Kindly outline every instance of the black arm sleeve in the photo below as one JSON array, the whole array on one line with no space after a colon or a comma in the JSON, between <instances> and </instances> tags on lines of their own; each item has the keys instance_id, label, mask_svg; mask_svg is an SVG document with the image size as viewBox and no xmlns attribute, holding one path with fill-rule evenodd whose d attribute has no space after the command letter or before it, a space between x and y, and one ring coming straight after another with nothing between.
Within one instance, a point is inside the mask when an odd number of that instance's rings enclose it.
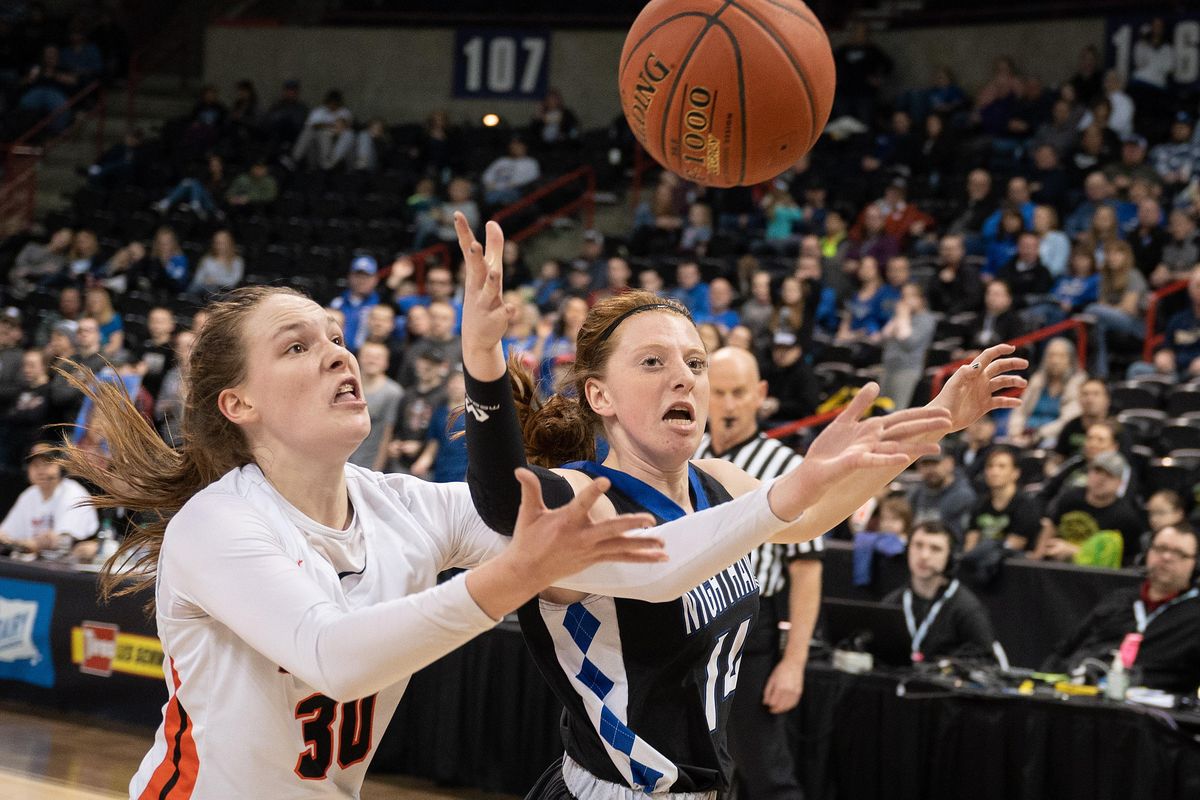
<instances>
[{"instance_id":1,"label":"black arm sleeve","mask_svg":"<svg viewBox=\"0 0 1200 800\"><path fill-rule=\"evenodd\" d=\"M528 465L522 436L507 372L502 378L489 382L478 381L466 373L466 441L468 461L466 477L474 506L484 523L499 533L512 536L520 504L520 485L513 474L517 467L529 467L540 479L546 507L555 508L569 503L574 496L573 489L565 479L545 469Z\"/></svg>"}]
</instances>

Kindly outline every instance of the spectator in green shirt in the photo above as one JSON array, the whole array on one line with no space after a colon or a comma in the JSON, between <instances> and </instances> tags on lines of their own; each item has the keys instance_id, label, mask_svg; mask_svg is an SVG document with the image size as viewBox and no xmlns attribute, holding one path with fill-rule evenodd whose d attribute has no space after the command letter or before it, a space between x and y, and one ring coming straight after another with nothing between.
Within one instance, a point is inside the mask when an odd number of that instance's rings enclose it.
<instances>
[{"instance_id":1,"label":"spectator in green shirt","mask_svg":"<svg viewBox=\"0 0 1200 800\"><path fill-rule=\"evenodd\" d=\"M278 188L275 178L270 174L266 162L262 160L258 160L251 166L249 171L238 176L227 191L226 198L229 203L234 206L251 206L266 205L274 202L278 195Z\"/></svg>"}]
</instances>

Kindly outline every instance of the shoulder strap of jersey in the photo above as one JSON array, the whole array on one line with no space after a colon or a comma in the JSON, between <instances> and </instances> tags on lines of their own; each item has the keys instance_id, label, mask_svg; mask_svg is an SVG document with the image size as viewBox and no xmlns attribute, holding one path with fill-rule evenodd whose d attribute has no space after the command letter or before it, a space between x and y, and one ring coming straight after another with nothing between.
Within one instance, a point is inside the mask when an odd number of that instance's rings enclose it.
<instances>
[{"instance_id":1,"label":"shoulder strap of jersey","mask_svg":"<svg viewBox=\"0 0 1200 800\"><path fill-rule=\"evenodd\" d=\"M576 461L563 465L563 468L581 471L593 477L607 477L614 488L658 518L667 521L676 520L687 513L671 499L639 479L625 473L591 461ZM711 506L709 495L701 479L699 470L689 463L689 481L697 511L707 509Z\"/></svg>"}]
</instances>

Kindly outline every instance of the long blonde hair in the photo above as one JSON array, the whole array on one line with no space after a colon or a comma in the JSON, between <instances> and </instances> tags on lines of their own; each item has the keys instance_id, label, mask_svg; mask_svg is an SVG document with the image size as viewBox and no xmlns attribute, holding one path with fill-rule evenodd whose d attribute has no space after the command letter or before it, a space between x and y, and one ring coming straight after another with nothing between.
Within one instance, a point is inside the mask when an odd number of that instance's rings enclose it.
<instances>
[{"instance_id":1,"label":"long blonde hair","mask_svg":"<svg viewBox=\"0 0 1200 800\"><path fill-rule=\"evenodd\" d=\"M276 295L304 296L286 287L252 286L234 290L206 307L209 317L193 346L186 370L182 445L176 450L167 445L133 404L122 386L100 380L85 367L58 371L95 404L90 431L106 440L111 456L99 460L91 451L66 443L57 451L69 470L102 490L91 502L99 508L122 507L133 513L134 527L104 566L99 580L103 600L152 588L157 576L157 566L165 529L172 516L196 493L231 470L254 462L243 432L220 412L216 401L221 391L246 379L245 319L263 300ZM153 609L153 596L146 607Z\"/></svg>"}]
</instances>

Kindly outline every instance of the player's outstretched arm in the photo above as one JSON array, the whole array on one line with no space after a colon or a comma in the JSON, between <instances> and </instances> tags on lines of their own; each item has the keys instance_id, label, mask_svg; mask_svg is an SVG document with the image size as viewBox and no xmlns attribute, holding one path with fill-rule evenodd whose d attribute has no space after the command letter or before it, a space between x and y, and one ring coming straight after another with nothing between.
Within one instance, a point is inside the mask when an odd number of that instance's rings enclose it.
<instances>
[{"instance_id":1,"label":"player's outstretched arm","mask_svg":"<svg viewBox=\"0 0 1200 800\"><path fill-rule=\"evenodd\" d=\"M464 216L456 212L454 221L464 261L464 290L462 332L463 361L467 392L465 430L468 459L466 478L476 511L491 529L510 536L517 522L521 489L514 476L516 469L527 466L524 443L502 350L501 340L507 327L508 309L503 300L502 270L503 232L497 223L489 221L486 226L486 249L477 241ZM569 487L546 471L538 469L538 475L546 484L547 499L555 506L569 502L572 495Z\"/></svg>"},{"instance_id":2,"label":"player's outstretched arm","mask_svg":"<svg viewBox=\"0 0 1200 800\"><path fill-rule=\"evenodd\" d=\"M193 499L171 522L164 538L159 579L160 614L195 616L198 612L219 622L263 656L327 696L341 702L369 696L432 663L486 630L558 579L602 561L659 562L665 557L659 538L640 530L654 520L644 513L591 522L587 512L605 486L605 482L583 490L569 506L549 513L528 506L517 526L516 534L505 551L463 576L421 591L350 611L338 606L288 549L260 511L240 497L215 494Z\"/></svg>"},{"instance_id":3,"label":"player's outstretched arm","mask_svg":"<svg viewBox=\"0 0 1200 800\"><path fill-rule=\"evenodd\" d=\"M986 350L970 364L958 369L936 398L923 408L900 412L877 419L883 423L882 444L905 456L888 463L871 464L864 461L849 469L825 469L832 480L801 521L799 532L807 539L814 538L833 528L889 483L932 445L936 449L936 444L948 433L962 429L992 410L1019 406L1019 398L997 393L1026 387L1026 380L1013 372L1029 367L1026 359L1010 357L1016 348L1001 343ZM936 418L940 424L929 423ZM867 410L865 404L858 412Z\"/></svg>"}]
</instances>

